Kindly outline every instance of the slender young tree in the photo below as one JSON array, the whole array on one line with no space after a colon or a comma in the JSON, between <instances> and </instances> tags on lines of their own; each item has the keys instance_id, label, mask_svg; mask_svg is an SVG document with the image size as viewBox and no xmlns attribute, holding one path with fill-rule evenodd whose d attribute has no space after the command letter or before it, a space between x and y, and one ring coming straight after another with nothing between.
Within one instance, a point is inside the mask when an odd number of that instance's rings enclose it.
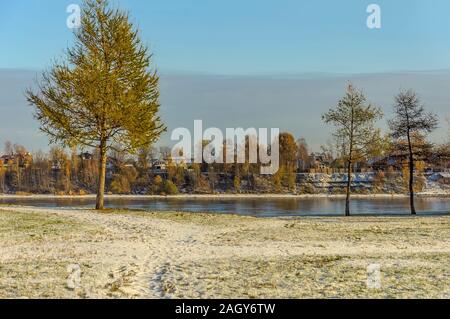
<instances>
[{"instance_id":1,"label":"slender young tree","mask_svg":"<svg viewBox=\"0 0 450 319\"><path fill-rule=\"evenodd\" d=\"M410 206L411 214L416 216L416 211L414 201L414 171L416 158L414 143L415 136L419 136L423 134L430 133L436 128L438 123L437 116L431 113L426 113L425 108L421 103L419 96L411 90L401 92L395 97L394 112L394 118L389 121L389 125L394 139L406 141L409 161L409 186Z\"/></svg>"},{"instance_id":2,"label":"slender young tree","mask_svg":"<svg viewBox=\"0 0 450 319\"><path fill-rule=\"evenodd\" d=\"M142 147L147 147L156 141L165 129L158 116L159 106L159 78L155 71L151 71L151 57L146 46L142 44L138 32L129 20L128 14L110 7L107 0L86 0L83 4L81 26L75 33L75 44L67 50L67 61L54 63L49 71L44 73L36 91L28 90L27 97L30 104L35 107L35 115L41 124L41 130L49 135L51 143L59 143L64 146L79 145L97 148L99 152L99 177L97 194L96 209L104 209L104 199L107 153L116 145L129 152L133 152Z\"/></svg>"},{"instance_id":3,"label":"slender young tree","mask_svg":"<svg viewBox=\"0 0 450 319\"><path fill-rule=\"evenodd\" d=\"M448 131L446 132L448 132L448 136L447 140L450 144L450 117L448 118L446 118L446 122L448 127Z\"/></svg>"},{"instance_id":4,"label":"slender young tree","mask_svg":"<svg viewBox=\"0 0 450 319\"><path fill-rule=\"evenodd\" d=\"M336 129L334 136L340 144L342 148L342 155L346 165L347 172L346 203L345 215L350 217L350 204L352 175L352 167L367 151L370 145L374 143L380 136L379 130L375 129L375 122L382 117L382 113L380 109L371 105L366 104L366 98L363 93L355 88L349 84L346 94L338 103L337 107L323 115L323 122L334 125Z\"/></svg>"},{"instance_id":5,"label":"slender young tree","mask_svg":"<svg viewBox=\"0 0 450 319\"><path fill-rule=\"evenodd\" d=\"M299 169L303 172L309 165L309 148L307 143L305 139L304 138L300 138L297 142L297 158L299 162L300 166Z\"/></svg>"}]
</instances>

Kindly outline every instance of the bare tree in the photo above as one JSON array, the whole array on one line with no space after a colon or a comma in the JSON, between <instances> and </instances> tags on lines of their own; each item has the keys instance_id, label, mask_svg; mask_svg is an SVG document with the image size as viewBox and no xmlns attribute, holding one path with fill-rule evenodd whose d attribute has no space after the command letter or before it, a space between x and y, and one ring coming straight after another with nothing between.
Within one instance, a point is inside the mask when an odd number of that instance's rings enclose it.
<instances>
[{"instance_id":1,"label":"bare tree","mask_svg":"<svg viewBox=\"0 0 450 319\"><path fill-rule=\"evenodd\" d=\"M416 212L414 201L414 173L415 163L414 138L423 134L430 133L437 128L438 119L436 115L432 113L426 113L425 108L422 104L418 95L411 90L401 92L395 97L394 112L394 118L389 121L389 126L392 132L393 138L397 140L406 140L408 150L409 164L409 184L410 206L411 214L415 216Z\"/></svg>"},{"instance_id":2,"label":"bare tree","mask_svg":"<svg viewBox=\"0 0 450 319\"><path fill-rule=\"evenodd\" d=\"M382 117L382 113L380 109L371 105L366 105L366 98L363 93L355 88L349 84L346 94L338 103L336 108L323 115L323 122L334 125L336 128L334 135L336 139L342 143L342 153L346 164L347 170L346 205L345 215L350 217L350 201L352 177L352 167L367 151L369 147L375 140L379 138L380 133L374 126L376 121Z\"/></svg>"},{"instance_id":3,"label":"bare tree","mask_svg":"<svg viewBox=\"0 0 450 319\"><path fill-rule=\"evenodd\" d=\"M447 144L450 145L450 117L447 117L446 119L447 127L448 125L447 130Z\"/></svg>"},{"instance_id":4,"label":"bare tree","mask_svg":"<svg viewBox=\"0 0 450 319\"><path fill-rule=\"evenodd\" d=\"M297 158L299 162L299 168L303 173L309 166L309 148L307 143L305 139L301 138L297 140Z\"/></svg>"},{"instance_id":5,"label":"bare tree","mask_svg":"<svg viewBox=\"0 0 450 319\"><path fill-rule=\"evenodd\" d=\"M6 141L5 143L4 150L5 155L9 155L10 156L14 155L14 149L13 145L10 141Z\"/></svg>"},{"instance_id":6,"label":"bare tree","mask_svg":"<svg viewBox=\"0 0 450 319\"><path fill-rule=\"evenodd\" d=\"M171 148L167 146L162 146L159 148L159 152L162 160L168 160L171 156Z\"/></svg>"}]
</instances>

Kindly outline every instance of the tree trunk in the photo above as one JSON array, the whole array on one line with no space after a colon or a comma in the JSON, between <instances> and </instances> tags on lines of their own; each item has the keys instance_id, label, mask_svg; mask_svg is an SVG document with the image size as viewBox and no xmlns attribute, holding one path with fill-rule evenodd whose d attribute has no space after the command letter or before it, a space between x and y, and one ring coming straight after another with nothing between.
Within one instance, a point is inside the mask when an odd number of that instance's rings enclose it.
<instances>
[{"instance_id":1,"label":"tree trunk","mask_svg":"<svg viewBox=\"0 0 450 319\"><path fill-rule=\"evenodd\" d=\"M350 132L348 161L347 174L348 178L347 182L346 197L346 208L345 215L346 217L350 216L350 205L351 187L352 178L351 180L352 165L353 159L354 137L354 115L355 117L354 111L355 111L353 106L352 105L351 116L351 125Z\"/></svg>"},{"instance_id":2,"label":"tree trunk","mask_svg":"<svg viewBox=\"0 0 450 319\"><path fill-rule=\"evenodd\" d=\"M416 215L415 203L414 202L414 157L411 140L409 133L408 135L409 156L409 187L410 201L410 205L411 215Z\"/></svg>"},{"instance_id":3,"label":"tree trunk","mask_svg":"<svg viewBox=\"0 0 450 319\"><path fill-rule=\"evenodd\" d=\"M352 162L350 161L348 161L347 173L348 177L347 183L346 194L346 205L345 216L350 216L350 203L351 185L351 174L352 168L351 170Z\"/></svg>"},{"instance_id":4,"label":"tree trunk","mask_svg":"<svg viewBox=\"0 0 450 319\"><path fill-rule=\"evenodd\" d=\"M99 171L99 175L98 188L96 202L96 210L103 210L104 208L104 195L105 191L106 169L107 156L106 151L106 142L102 141L100 145L100 150Z\"/></svg>"}]
</instances>

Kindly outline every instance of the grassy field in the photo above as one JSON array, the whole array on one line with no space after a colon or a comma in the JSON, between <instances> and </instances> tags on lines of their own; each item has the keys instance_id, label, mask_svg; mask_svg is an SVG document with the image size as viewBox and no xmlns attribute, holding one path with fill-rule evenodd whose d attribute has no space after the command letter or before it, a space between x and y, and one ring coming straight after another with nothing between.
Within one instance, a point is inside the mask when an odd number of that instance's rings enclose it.
<instances>
[{"instance_id":1,"label":"grassy field","mask_svg":"<svg viewBox=\"0 0 450 319\"><path fill-rule=\"evenodd\" d=\"M18 207L0 207L0 298L367 298L450 298L450 217L411 218L387 217L260 219L227 215L110 211L101 213L85 210L52 210ZM373 289L367 286L367 266L377 263L381 268L381 288ZM74 278L78 280L74 288L67 279ZM74 265L80 269L80 276L75 276Z\"/></svg>"}]
</instances>

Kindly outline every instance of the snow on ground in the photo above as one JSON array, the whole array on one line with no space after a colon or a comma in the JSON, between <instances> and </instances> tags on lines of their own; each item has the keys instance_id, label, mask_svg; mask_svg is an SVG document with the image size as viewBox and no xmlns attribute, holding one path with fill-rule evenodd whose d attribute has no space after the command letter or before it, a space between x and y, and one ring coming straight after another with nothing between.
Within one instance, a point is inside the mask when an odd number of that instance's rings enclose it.
<instances>
[{"instance_id":1,"label":"snow on ground","mask_svg":"<svg viewBox=\"0 0 450 319\"><path fill-rule=\"evenodd\" d=\"M408 218L386 217L263 219L225 215L110 211L99 213L93 211L68 209L55 210L21 207L0 207L0 298L209 298L344 298L382 297L395 298L450 298L450 217ZM372 289L367 286L367 267L373 264L381 266L381 289Z\"/></svg>"}]
</instances>

